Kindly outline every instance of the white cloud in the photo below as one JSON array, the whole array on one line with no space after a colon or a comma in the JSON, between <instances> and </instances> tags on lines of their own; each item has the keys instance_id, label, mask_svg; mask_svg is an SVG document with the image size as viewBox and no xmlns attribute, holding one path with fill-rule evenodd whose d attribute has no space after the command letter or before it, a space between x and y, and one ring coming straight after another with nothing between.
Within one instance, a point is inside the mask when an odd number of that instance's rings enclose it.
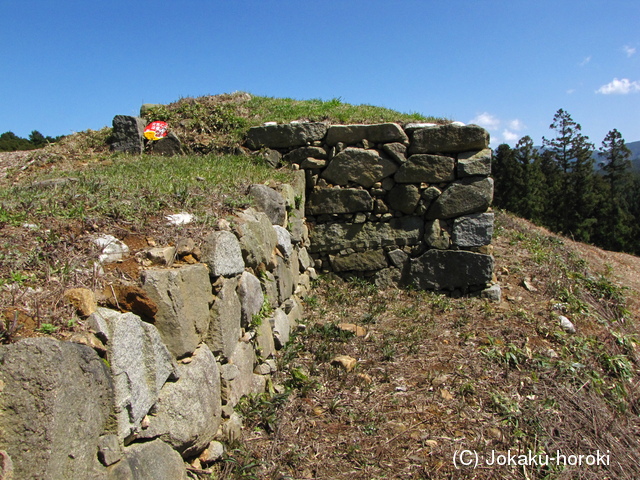
<instances>
[{"instance_id":1,"label":"white cloud","mask_svg":"<svg viewBox=\"0 0 640 480\"><path fill-rule=\"evenodd\" d=\"M507 129L503 131L502 135L506 143L507 142L516 142L520 137L518 134Z\"/></svg>"},{"instance_id":2,"label":"white cloud","mask_svg":"<svg viewBox=\"0 0 640 480\"><path fill-rule=\"evenodd\" d=\"M570 95L576 92L576 90L574 89L569 89L565 92Z\"/></svg>"},{"instance_id":3,"label":"white cloud","mask_svg":"<svg viewBox=\"0 0 640 480\"><path fill-rule=\"evenodd\" d=\"M485 128L490 129L496 129L500 124L500 120L496 117L486 112L483 112L472 119L470 123L476 124Z\"/></svg>"},{"instance_id":4,"label":"white cloud","mask_svg":"<svg viewBox=\"0 0 640 480\"><path fill-rule=\"evenodd\" d=\"M526 128L525 124L520 120L518 119L513 119L515 120L511 120L508 124L508 129L510 130L517 131L515 132L520 131Z\"/></svg>"},{"instance_id":5,"label":"white cloud","mask_svg":"<svg viewBox=\"0 0 640 480\"><path fill-rule=\"evenodd\" d=\"M615 78L613 81L607 84L600 87L596 92L597 93L608 95L609 94L627 94L636 92L640 92L640 81L631 81L626 78L621 79Z\"/></svg>"},{"instance_id":6,"label":"white cloud","mask_svg":"<svg viewBox=\"0 0 640 480\"><path fill-rule=\"evenodd\" d=\"M592 57L591 55L586 57L578 64L580 65L578 66L582 66L581 67L586 65L591 62Z\"/></svg>"},{"instance_id":7,"label":"white cloud","mask_svg":"<svg viewBox=\"0 0 640 480\"><path fill-rule=\"evenodd\" d=\"M633 56L636 52L636 48L628 45L624 45L626 46L623 46L623 50L626 54L628 58L629 57Z\"/></svg>"}]
</instances>

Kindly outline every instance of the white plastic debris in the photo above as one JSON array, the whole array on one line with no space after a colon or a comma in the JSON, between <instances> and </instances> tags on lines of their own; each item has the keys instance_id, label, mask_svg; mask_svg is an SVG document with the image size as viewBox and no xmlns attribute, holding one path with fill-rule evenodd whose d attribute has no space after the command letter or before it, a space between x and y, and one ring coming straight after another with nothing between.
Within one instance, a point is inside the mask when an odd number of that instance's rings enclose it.
<instances>
[{"instance_id":1,"label":"white plastic debris","mask_svg":"<svg viewBox=\"0 0 640 480\"><path fill-rule=\"evenodd\" d=\"M99 257L99 261L103 263L109 263L118 261L123 259L129 252L128 246L114 236L105 234L95 238L94 242L98 247L102 249L102 253Z\"/></svg>"},{"instance_id":2,"label":"white plastic debris","mask_svg":"<svg viewBox=\"0 0 640 480\"><path fill-rule=\"evenodd\" d=\"M183 212L183 213L174 214L165 216L167 220L169 225L182 225L190 223L194 220L194 216L191 214Z\"/></svg>"},{"instance_id":3,"label":"white plastic debris","mask_svg":"<svg viewBox=\"0 0 640 480\"><path fill-rule=\"evenodd\" d=\"M464 126L466 125L462 122L458 121L455 121L451 123L451 125L458 126Z\"/></svg>"},{"instance_id":4,"label":"white plastic debris","mask_svg":"<svg viewBox=\"0 0 640 480\"><path fill-rule=\"evenodd\" d=\"M576 333L576 329L575 325L566 317L561 315L559 316L560 324L561 328L567 332L572 334Z\"/></svg>"},{"instance_id":5,"label":"white plastic debris","mask_svg":"<svg viewBox=\"0 0 640 480\"><path fill-rule=\"evenodd\" d=\"M271 126L276 125L279 123L275 122L265 122L264 121L263 126Z\"/></svg>"}]
</instances>

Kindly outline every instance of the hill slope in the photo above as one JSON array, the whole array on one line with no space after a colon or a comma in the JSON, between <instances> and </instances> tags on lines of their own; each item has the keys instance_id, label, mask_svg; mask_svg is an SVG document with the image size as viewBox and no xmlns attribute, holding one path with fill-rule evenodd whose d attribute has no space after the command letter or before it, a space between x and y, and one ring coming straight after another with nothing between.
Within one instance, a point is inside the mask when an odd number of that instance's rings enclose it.
<instances>
[{"instance_id":1,"label":"hill slope","mask_svg":"<svg viewBox=\"0 0 640 480\"><path fill-rule=\"evenodd\" d=\"M357 280L346 282L330 276L321 278L306 301L307 326L281 354L279 375L272 391L245 401L239 408L244 417L243 441L216 466L218 478L304 478L339 479L410 478L550 479L640 478L637 330L640 313L640 259L573 242L503 212L498 212L494 245L498 279L504 290L500 305L476 298L455 299L419 291L383 290ZM223 155L189 156L174 159L112 155L105 149L106 131L82 132L40 153L0 155L0 299L4 324L10 331L14 321L25 326L3 338L51 333L64 339L85 326L61 297L64 290L73 287L100 289L114 279L136 282L135 252L153 243L164 244L184 236L197 236L247 202L244 194L247 184L287 178L287 170L274 171L251 157ZM346 122L408 119L397 112L388 117L336 102L264 99L241 115L243 127L222 126L193 137L194 150L224 146L238 148L241 128L268 120L341 118ZM492 454L560 452L568 456L609 452L609 465L507 465L457 470L453 455L463 449L490 459ZM98 233L110 233L128 242L132 258L101 274L89 267L99 254L91 239ZM197 113L172 120L187 129L188 119L213 118L217 109L203 109L185 98L165 110ZM185 210L197 214L196 223L178 228L166 225L165 215ZM352 371L331 365L336 354L349 355L358 361ZM342 322L356 323L365 332L357 337L339 327ZM576 327L575 334L563 330L558 316L566 316Z\"/></svg>"}]
</instances>

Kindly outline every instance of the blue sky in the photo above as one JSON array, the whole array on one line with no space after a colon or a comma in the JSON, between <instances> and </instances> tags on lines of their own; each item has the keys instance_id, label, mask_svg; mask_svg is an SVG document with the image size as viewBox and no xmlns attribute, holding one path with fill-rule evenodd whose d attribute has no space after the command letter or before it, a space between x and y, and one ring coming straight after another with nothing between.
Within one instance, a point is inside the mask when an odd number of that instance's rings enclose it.
<instances>
[{"instance_id":1,"label":"blue sky","mask_svg":"<svg viewBox=\"0 0 640 480\"><path fill-rule=\"evenodd\" d=\"M33 129L52 136L110 125L114 114L137 114L141 103L169 103L182 97L245 91L256 95L327 100L337 97L348 103L378 105L406 112L413 111L485 126L492 134L492 147L504 141L514 144L520 136L530 135L537 144L554 133L548 129L558 108L566 109L598 147L608 131L616 127L628 142L640 140L640 1L636 0L405 0L333 0L311 1L242 0L176 1L0 0L0 132L11 131L26 138Z\"/></svg>"}]
</instances>

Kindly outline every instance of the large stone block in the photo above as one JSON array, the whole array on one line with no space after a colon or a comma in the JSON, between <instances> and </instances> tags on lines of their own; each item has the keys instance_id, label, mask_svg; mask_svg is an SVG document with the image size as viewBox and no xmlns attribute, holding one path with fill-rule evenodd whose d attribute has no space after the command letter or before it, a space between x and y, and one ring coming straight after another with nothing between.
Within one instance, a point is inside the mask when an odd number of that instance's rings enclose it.
<instances>
[{"instance_id":1,"label":"large stone block","mask_svg":"<svg viewBox=\"0 0 640 480\"><path fill-rule=\"evenodd\" d=\"M247 328L252 321L254 315L259 314L264 302L264 295L262 291L261 284L257 277L250 273L245 271L240 277L238 283L237 292L241 305L241 326Z\"/></svg>"},{"instance_id":2,"label":"large stone block","mask_svg":"<svg viewBox=\"0 0 640 480\"><path fill-rule=\"evenodd\" d=\"M327 159L327 153L325 149L321 147L313 146L308 146L295 149L282 157L284 162L300 164L308 158L321 159Z\"/></svg>"},{"instance_id":3,"label":"large stone block","mask_svg":"<svg viewBox=\"0 0 640 480\"><path fill-rule=\"evenodd\" d=\"M367 190L350 188L316 188L311 193L307 202L307 212L311 215L364 212L373 210L373 199Z\"/></svg>"},{"instance_id":4,"label":"large stone block","mask_svg":"<svg viewBox=\"0 0 640 480\"><path fill-rule=\"evenodd\" d=\"M261 264L269 264L274 250L277 244L277 236L268 217L265 213L256 211L252 208L249 208L238 215L238 223L236 227L236 232L238 233L243 257L246 265L255 269Z\"/></svg>"},{"instance_id":5,"label":"large stone block","mask_svg":"<svg viewBox=\"0 0 640 480\"><path fill-rule=\"evenodd\" d=\"M113 127L110 147L112 151L136 154L141 154L144 149L144 145L143 134L145 126L145 122L142 118L138 117L122 115L116 115L113 119L112 123Z\"/></svg>"},{"instance_id":6,"label":"large stone block","mask_svg":"<svg viewBox=\"0 0 640 480\"><path fill-rule=\"evenodd\" d=\"M224 404L234 406L236 405L242 396L260 393L265 389L265 378L256 379L263 376L254 374L254 370L257 360L253 346L251 344L243 342L237 342L235 349L229 359L229 363L221 366L221 374L222 398Z\"/></svg>"},{"instance_id":7,"label":"large stone block","mask_svg":"<svg viewBox=\"0 0 640 480\"><path fill-rule=\"evenodd\" d=\"M277 191L265 185L259 184L255 184L250 186L248 194L253 201L254 207L257 210L266 214L273 225L278 225L283 226L286 222L287 216L284 197Z\"/></svg>"},{"instance_id":8,"label":"large stone block","mask_svg":"<svg viewBox=\"0 0 640 480\"><path fill-rule=\"evenodd\" d=\"M360 224L350 223L332 223L317 225L311 230L309 251L313 253L324 252L335 252L349 248L360 250L388 247L402 247L408 245L416 245L421 241L424 233L424 222L420 217L407 217L393 218L389 223L373 222L368 222Z\"/></svg>"},{"instance_id":9,"label":"large stone block","mask_svg":"<svg viewBox=\"0 0 640 480\"><path fill-rule=\"evenodd\" d=\"M99 438L109 426L113 418L113 385L108 369L92 348L69 342L63 342L50 338L31 338L13 344L0 346L0 450L6 451L13 461L13 479L68 479L105 478L105 472L98 463L97 454Z\"/></svg>"},{"instance_id":10,"label":"large stone block","mask_svg":"<svg viewBox=\"0 0 640 480\"><path fill-rule=\"evenodd\" d=\"M357 252L346 255L342 255L330 256L330 259L332 267L335 272L356 271L373 271L382 269L388 267L385 254L383 250L369 250L365 252Z\"/></svg>"},{"instance_id":11,"label":"large stone block","mask_svg":"<svg viewBox=\"0 0 640 480\"><path fill-rule=\"evenodd\" d=\"M493 198L493 179L490 178L468 177L450 184L432 204L426 214L426 219L445 219L452 218L473 213L484 212L489 206Z\"/></svg>"},{"instance_id":12,"label":"large stone block","mask_svg":"<svg viewBox=\"0 0 640 480\"><path fill-rule=\"evenodd\" d=\"M375 183L395 173L398 167L394 162L380 156L378 152L374 150L368 150L357 148L347 148L334 157L322 174L322 177L334 184L343 186L353 182L367 188L371 187Z\"/></svg>"},{"instance_id":13,"label":"large stone block","mask_svg":"<svg viewBox=\"0 0 640 480\"><path fill-rule=\"evenodd\" d=\"M479 151L465 152L459 154L458 157L457 174L459 178L470 176L489 176L491 172L492 149L487 148Z\"/></svg>"},{"instance_id":14,"label":"large stone block","mask_svg":"<svg viewBox=\"0 0 640 480\"><path fill-rule=\"evenodd\" d=\"M151 142L149 150L152 154L156 155L165 156L173 156L182 154L182 144L180 140L175 133L169 132L166 137L162 138L159 140Z\"/></svg>"},{"instance_id":15,"label":"large stone block","mask_svg":"<svg viewBox=\"0 0 640 480\"><path fill-rule=\"evenodd\" d=\"M280 304L291 296L295 287L294 276L289 262L287 262L283 257L276 257L276 267L274 271L274 275L276 280L276 284L278 288L278 300ZM296 257L295 264L297 268L297 259Z\"/></svg>"},{"instance_id":16,"label":"large stone block","mask_svg":"<svg viewBox=\"0 0 640 480\"><path fill-rule=\"evenodd\" d=\"M409 157L406 163L401 166L394 176L394 180L399 183L419 183L423 182L434 183L447 182L455 179L455 161L452 157L436 155L421 154L417 154Z\"/></svg>"},{"instance_id":17,"label":"large stone block","mask_svg":"<svg viewBox=\"0 0 640 480\"><path fill-rule=\"evenodd\" d=\"M215 231L205 237L202 247L201 261L208 265L212 276L232 276L241 273L244 269L245 265L239 240L233 233L226 231Z\"/></svg>"},{"instance_id":18,"label":"large stone block","mask_svg":"<svg viewBox=\"0 0 640 480\"><path fill-rule=\"evenodd\" d=\"M287 229L278 225L273 225L274 230L277 236L277 247L280 253L286 258L292 255L293 251L293 247L291 235Z\"/></svg>"},{"instance_id":19,"label":"large stone block","mask_svg":"<svg viewBox=\"0 0 640 480\"><path fill-rule=\"evenodd\" d=\"M460 247L477 247L490 244L492 239L494 224L494 213L480 213L456 218L453 225L453 243Z\"/></svg>"},{"instance_id":20,"label":"large stone block","mask_svg":"<svg viewBox=\"0 0 640 480\"><path fill-rule=\"evenodd\" d=\"M432 290L453 290L457 288L464 288L469 286L486 285L491 281L494 267L494 260L492 256L465 251L441 250L430 250L419 257L411 260L405 280L406 283L419 289Z\"/></svg>"},{"instance_id":21,"label":"large stone block","mask_svg":"<svg viewBox=\"0 0 640 480\"><path fill-rule=\"evenodd\" d=\"M384 123L380 124L363 125L361 124L351 125L333 125L328 128L325 142L329 145L335 145L338 143L343 143L347 145L352 145L361 142L365 139L373 143L387 143L398 142L403 143L408 141L408 137L399 125L394 123Z\"/></svg>"},{"instance_id":22,"label":"large stone block","mask_svg":"<svg viewBox=\"0 0 640 480\"><path fill-rule=\"evenodd\" d=\"M238 281L236 278L225 278L222 282L222 287L218 293L210 312L210 321L208 333L204 340L215 355L221 354L227 358L232 354L238 340L241 336L241 324L242 308L240 300L236 292Z\"/></svg>"},{"instance_id":23,"label":"large stone block","mask_svg":"<svg viewBox=\"0 0 640 480\"><path fill-rule=\"evenodd\" d=\"M115 401L119 437L123 440L136 431L144 418L157 400L161 388L168 379L175 379L179 375L170 353L161 338L156 327L143 321L132 313L121 313L100 307L96 312L89 317L88 323L107 346L109 362L114 383Z\"/></svg>"},{"instance_id":24,"label":"large stone block","mask_svg":"<svg viewBox=\"0 0 640 480\"><path fill-rule=\"evenodd\" d=\"M417 186L410 184L397 184L389 191L387 200L389 205L392 209L397 210L407 215L413 214L417 206L420 199L420 192Z\"/></svg>"},{"instance_id":25,"label":"large stone block","mask_svg":"<svg viewBox=\"0 0 640 480\"><path fill-rule=\"evenodd\" d=\"M286 148L300 146L304 146L311 142L323 139L327 130L327 126L322 123L290 123L292 124L273 125L269 125L254 127L250 128L247 134L247 145L252 149L256 150L262 147L275 148Z\"/></svg>"},{"instance_id":26,"label":"large stone block","mask_svg":"<svg viewBox=\"0 0 640 480\"><path fill-rule=\"evenodd\" d=\"M185 458L193 457L203 451L214 438L221 421L221 393L220 376L215 358L206 344L203 344L196 349L190 363L178 365L180 377L176 382L167 382L161 390L158 399L149 416L149 425L137 434L135 438L159 438L169 444Z\"/></svg>"},{"instance_id":27,"label":"large stone block","mask_svg":"<svg viewBox=\"0 0 640 480\"><path fill-rule=\"evenodd\" d=\"M273 316L269 319L272 329L276 348L281 349L289 341L291 328L291 320L282 308L277 308L274 312Z\"/></svg>"},{"instance_id":28,"label":"large stone block","mask_svg":"<svg viewBox=\"0 0 640 480\"><path fill-rule=\"evenodd\" d=\"M452 124L415 129L413 132L412 139L409 151L413 154L418 153L435 153L464 152L472 150L481 150L489 147L489 133L482 127L475 125L460 126Z\"/></svg>"},{"instance_id":29,"label":"large stone block","mask_svg":"<svg viewBox=\"0 0 640 480\"><path fill-rule=\"evenodd\" d=\"M154 269L144 270L141 275L142 287L158 307L154 322L163 340L173 355L178 358L191 354L202 340L208 329L209 319L209 308L213 298L209 276L209 271L205 264L195 264L173 269Z\"/></svg>"},{"instance_id":30,"label":"large stone block","mask_svg":"<svg viewBox=\"0 0 640 480\"><path fill-rule=\"evenodd\" d=\"M187 480L189 477L182 458L179 453L174 450L167 444L160 439L156 439L150 442L133 444L125 449L123 460L110 467L108 480ZM89 477L72 477L76 478L91 478Z\"/></svg>"}]
</instances>

